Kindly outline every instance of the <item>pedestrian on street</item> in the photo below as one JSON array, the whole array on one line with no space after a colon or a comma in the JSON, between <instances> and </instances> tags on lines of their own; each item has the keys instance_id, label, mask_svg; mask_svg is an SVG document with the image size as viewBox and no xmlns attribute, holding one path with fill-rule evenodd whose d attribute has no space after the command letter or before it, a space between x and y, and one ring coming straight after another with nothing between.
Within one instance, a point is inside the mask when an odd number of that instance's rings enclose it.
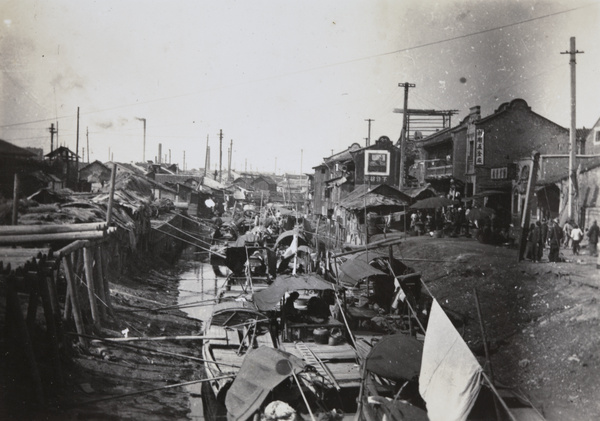
<instances>
[{"instance_id":1,"label":"pedestrian on street","mask_svg":"<svg viewBox=\"0 0 600 421\"><path fill-rule=\"evenodd\" d=\"M542 225L540 221L536 221L536 226L535 228L538 234L537 253L537 261L541 261L543 256L544 245L543 241L542 232Z\"/></svg>"},{"instance_id":2,"label":"pedestrian on street","mask_svg":"<svg viewBox=\"0 0 600 421\"><path fill-rule=\"evenodd\" d=\"M571 232L573 228L573 225L570 220L567 220L564 225L563 227L563 231L565 236L564 245L565 248L568 248L571 238Z\"/></svg>"},{"instance_id":3,"label":"pedestrian on street","mask_svg":"<svg viewBox=\"0 0 600 421\"><path fill-rule=\"evenodd\" d=\"M572 245L573 255L579 255L579 245L583 238L583 231L579 228L577 224L574 224L574 225L571 231Z\"/></svg>"},{"instance_id":4,"label":"pedestrian on street","mask_svg":"<svg viewBox=\"0 0 600 421\"><path fill-rule=\"evenodd\" d=\"M527 239L525 251L524 255L524 259L528 259L528 258L535 262L536 258L534 251L534 235L535 225L533 222L530 226L529 231L527 234Z\"/></svg>"},{"instance_id":5,"label":"pedestrian on street","mask_svg":"<svg viewBox=\"0 0 600 421\"><path fill-rule=\"evenodd\" d=\"M600 229L597 224L597 221L594 221L587 233L589 240L590 251L590 255L598 257L597 245L600 233Z\"/></svg>"},{"instance_id":6,"label":"pedestrian on street","mask_svg":"<svg viewBox=\"0 0 600 421\"><path fill-rule=\"evenodd\" d=\"M558 219L554 219L549 227L548 234L550 244L549 257L549 262L559 262L560 260L559 253L560 249L560 245L563 237L562 230L558 222Z\"/></svg>"},{"instance_id":7,"label":"pedestrian on street","mask_svg":"<svg viewBox=\"0 0 600 421\"><path fill-rule=\"evenodd\" d=\"M545 248L546 244L547 244L549 228L548 221L544 220L542 221L541 228L541 238L542 248Z\"/></svg>"}]
</instances>

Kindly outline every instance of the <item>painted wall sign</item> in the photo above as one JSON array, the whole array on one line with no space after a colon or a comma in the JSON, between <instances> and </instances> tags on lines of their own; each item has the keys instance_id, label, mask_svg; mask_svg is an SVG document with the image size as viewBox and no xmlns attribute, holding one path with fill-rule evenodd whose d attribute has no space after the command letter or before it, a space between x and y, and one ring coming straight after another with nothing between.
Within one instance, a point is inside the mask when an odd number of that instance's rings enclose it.
<instances>
[{"instance_id":1,"label":"painted wall sign","mask_svg":"<svg viewBox=\"0 0 600 421\"><path fill-rule=\"evenodd\" d=\"M475 152L475 165L483 165L484 163L484 131L481 129L477 129L476 133Z\"/></svg>"},{"instance_id":2,"label":"painted wall sign","mask_svg":"<svg viewBox=\"0 0 600 421\"><path fill-rule=\"evenodd\" d=\"M385 151L371 150L369 151L365 151L365 175L380 176L390 176L390 151Z\"/></svg>"}]
</instances>

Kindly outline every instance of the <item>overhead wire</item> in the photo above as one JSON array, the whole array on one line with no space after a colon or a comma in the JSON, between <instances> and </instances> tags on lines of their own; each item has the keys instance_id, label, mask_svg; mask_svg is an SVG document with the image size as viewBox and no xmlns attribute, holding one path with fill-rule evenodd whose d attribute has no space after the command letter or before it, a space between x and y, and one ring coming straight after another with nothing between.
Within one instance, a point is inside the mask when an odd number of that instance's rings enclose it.
<instances>
[{"instance_id":1,"label":"overhead wire","mask_svg":"<svg viewBox=\"0 0 600 421\"><path fill-rule=\"evenodd\" d=\"M313 67L252 80L226 85L217 86L199 91L174 95L110 107L92 111L82 112L81 115L88 115L146 104L196 95L216 90L225 89L256 83L266 82L272 80L314 71L348 64L371 59L424 48L450 42L507 28L576 11L594 5L598 3L590 3L585 5L514 22L465 34L429 42L410 47L403 48L391 51L380 53ZM0 126L2 128L45 122L68 118L74 118L76 114L72 114L63 116L8 124Z\"/></svg>"}]
</instances>

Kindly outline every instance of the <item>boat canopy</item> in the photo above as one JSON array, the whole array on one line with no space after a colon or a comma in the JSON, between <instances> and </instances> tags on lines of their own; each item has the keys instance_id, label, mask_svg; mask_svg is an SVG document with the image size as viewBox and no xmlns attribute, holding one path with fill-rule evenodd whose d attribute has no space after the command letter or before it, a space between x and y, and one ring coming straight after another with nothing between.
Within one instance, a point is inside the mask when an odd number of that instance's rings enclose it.
<instances>
[{"instance_id":1,"label":"boat canopy","mask_svg":"<svg viewBox=\"0 0 600 421\"><path fill-rule=\"evenodd\" d=\"M214 306L211 320L209 326L234 327L244 325L251 321L268 321L267 316L260 312L252 302L240 301L228 301L219 303Z\"/></svg>"},{"instance_id":2,"label":"boat canopy","mask_svg":"<svg viewBox=\"0 0 600 421\"><path fill-rule=\"evenodd\" d=\"M423 350L423 344L414 337L404 334L392 334L394 335L385 336L378 342L374 346L368 355L366 361L366 366L367 370L387 379L398 381L411 380L419 375L421 368L421 362Z\"/></svg>"},{"instance_id":3,"label":"boat canopy","mask_svg":"<svg viewBox=\"0 0 600 421\"><path fill-rule=\"evenodd\" d=\"M340 271L339 278L340 283L352 286L354 286L362 280L370 276L377 275L387 275L380 270L375 268L363 260L356 258L350 258L340 265L339 270Z\"/></svg>"},{"instance_id":4,"label":"boat canopy","mask_svg":"<svg viewBox=\"0 0 600 421\"><path fill-rule=\"evenodd\" d=\"M302 290L329 290L336 289L336 285L326 281L318 275L314 273L297 275L285 275L277 277L273 283L268 287L253 294L253 301L256 305L259 311L275 310L278 305L287 292Z\"/></svg>"},{"instance_id":5,"label":"boat canopy","mask_svg":"<svg viewBox=\"0 0 600 421\"><path fill-rule=\"evenodd\" d=\"M248 420L259 409L272 390L291 375L302 371L306 365L301 359L278 349L267 347L260 347L247 354L236 377L227 393L225 400L229 420Z\"/></svg>"}]
</instances>

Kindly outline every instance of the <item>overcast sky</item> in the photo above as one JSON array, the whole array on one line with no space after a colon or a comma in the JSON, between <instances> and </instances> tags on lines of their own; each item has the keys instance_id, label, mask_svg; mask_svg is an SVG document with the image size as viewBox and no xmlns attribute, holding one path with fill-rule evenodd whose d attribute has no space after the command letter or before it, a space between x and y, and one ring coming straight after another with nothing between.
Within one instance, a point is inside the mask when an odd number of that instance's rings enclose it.
<instances>
[{"instance_id":1,"label":"overcast sky","mask_svg":"<svg viewBox=\"0 0 600 421\"><path fill-rule=\"evenodd\" d=\"M50 150L49 124L59 122L59 143L76 150L76 107L80 107L80 156L89 139L90 160L109 161L109 150L118 162L142 161L143 149L143 118L147 120L146 159L154 159L162 142L162 152L182 167L184 150L187 169L204 167L206 141L209 136L212 171L219 162L219 130L223 129L223 169L227 168L227 149L233 139L233 168L274 172L309 172L327 156L356 142L364 144L369 130L365 119L372 119L371 139L386 135L395 141L399 137L403 116L392 111L403 106L403 91L398 82L415 83L409 92L409 108L460 110L453 120L453 126L468 113L468 108L480 104L483 116L491 114L502 103L523 97L535 112L563 126L570 127L570 91L569 56L559 54L569 49L569 37L576 37L577 49L586 53L577 55L577 127L591 127L600 116L600 0L550 0L444 1L400 0L282 1L274 0L208 1L108 0L96 1L54 0L50 1L4 0L0 6L2 17L0 37L1 69L0 138L22 146L35 146Z\"/></svg>"}]
</instances>

